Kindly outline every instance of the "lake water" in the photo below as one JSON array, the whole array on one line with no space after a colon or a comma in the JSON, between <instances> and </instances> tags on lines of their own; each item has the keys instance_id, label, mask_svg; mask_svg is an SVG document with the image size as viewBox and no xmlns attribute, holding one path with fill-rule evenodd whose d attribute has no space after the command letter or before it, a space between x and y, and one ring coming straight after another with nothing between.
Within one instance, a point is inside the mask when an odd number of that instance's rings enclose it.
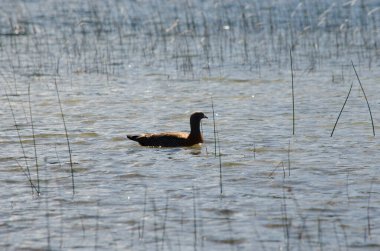
<instances>
[{"instance_id":1,"label":"lake water","mask_svg":"<svg viewBox=\"0 0 380 251\"><path fill-rule=\"evenodd\" d=\"M4 0L0 7L0 55L1 93L0 168L1 192L0 229L2 250L317 250L378 250L380 246L380 189L379 166L380 140L372 134L379 132L380 1L299 1L295 0L267 1L68 1L48 0L18 1ZM146 148L126 139L126 134L169 131L189 131L189 115L195 111L202 111L210 118L202 123L205 144L189 148ZM374 128L363 92L354 71L351 60L355 66L371 109ZM352 84L352 88L332 137L331 133ZM294 76L294 131L293 135L292 72ZM292 52L293 71L291 72L290 48Z\"/></svg>"}]
</instances>

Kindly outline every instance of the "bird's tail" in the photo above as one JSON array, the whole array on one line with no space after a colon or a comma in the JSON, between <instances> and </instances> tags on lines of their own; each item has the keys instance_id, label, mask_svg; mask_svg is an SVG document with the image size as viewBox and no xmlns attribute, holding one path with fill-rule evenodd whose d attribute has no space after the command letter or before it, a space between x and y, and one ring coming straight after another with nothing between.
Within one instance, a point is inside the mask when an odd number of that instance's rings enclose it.
<instances>
[{"instance_id":1,"label":"bird's tail","mask_svg":"<svg viewBox=\"0 0 380 251\"><path fill-rule=\"evenodd\" d=\"M131 140L136 141L139 136L137 135L127 135L127 138Z\"/></svg>"}]
</instances>

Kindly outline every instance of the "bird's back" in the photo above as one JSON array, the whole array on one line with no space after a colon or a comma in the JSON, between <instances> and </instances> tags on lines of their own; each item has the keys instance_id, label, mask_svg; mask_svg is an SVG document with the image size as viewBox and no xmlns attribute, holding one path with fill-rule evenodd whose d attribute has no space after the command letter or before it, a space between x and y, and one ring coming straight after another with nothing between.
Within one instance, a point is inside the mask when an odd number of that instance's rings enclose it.
<instances>
[{"instance_id":1,"label":"bird's back","mask_svg":"<svg viewBox=\"0 0 380 251\"><path fill-rule=\"evenodd\" d=\"M194 143L190 138L189 140L189 134L184 132L169 132L167 133L150 134L132 135L127 135L128 138L134 141L137 141L140 145L145 146L152 146L171 147L186 146L190 146L201 142Z\"/></svg>"}]
</instances>

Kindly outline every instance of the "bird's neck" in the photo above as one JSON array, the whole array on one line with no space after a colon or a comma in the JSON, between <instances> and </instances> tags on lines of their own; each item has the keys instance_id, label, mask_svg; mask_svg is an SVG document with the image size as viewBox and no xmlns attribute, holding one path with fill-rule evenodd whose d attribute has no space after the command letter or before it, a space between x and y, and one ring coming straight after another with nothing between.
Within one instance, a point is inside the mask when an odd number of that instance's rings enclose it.
<instances>
[{"instance_id":1,"label":"bird's neck","mask_svg":"<svg viewBox=\"0 0 380 251\"><path fill-rule=\"evenodd\" d=\"M199 138L201 139L202 137L200 129L200 121L195 121L197 122L192 122L191 125L191 129L189 137L195 138Z\"/></svg>"}]
</instances>

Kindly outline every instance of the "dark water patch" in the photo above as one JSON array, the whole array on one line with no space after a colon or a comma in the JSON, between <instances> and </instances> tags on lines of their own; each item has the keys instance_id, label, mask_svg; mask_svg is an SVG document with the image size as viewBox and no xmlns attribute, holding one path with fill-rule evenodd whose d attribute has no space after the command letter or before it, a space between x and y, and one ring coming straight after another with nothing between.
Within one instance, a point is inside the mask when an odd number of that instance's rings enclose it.
<instances>
[{"instance_id":1,"label":"dark water patch","mask_svg":"<svg viewBox=\"0 0 380 251\"><path fill-rule=\"evenodd\" d=\"M220 244L224 244L233 246L236 245L244 244L247 240L243 238L231 238L219 239L215 237L206 237L206 240L215 243Z\"/></svg>"},{"instance_id":2,"label":"dark water patch","mask_svg":"<svg viewBox=\"0 0 380 251\"><path fill-rule=\"evenodd\" d=\"M139 173L128 173L130 174L119 175L118 177L123 180L126 179L126 180L131 179L138 179L151 178L151 177L147 175L143 175Z\"/></svg>"},{"instance_id":3,"label":"dark water patch","mask_svg":"<svg viewBox=\"0 0 380 251\"><path fill-rule=\"evenodd\" d=\"M368 243L355 242L349 245L349 247L356 249L363 250L378 250L380 248L380 244L373 241L369 240L370 243L366 242Z\"/></svg>"}]
</instances>

